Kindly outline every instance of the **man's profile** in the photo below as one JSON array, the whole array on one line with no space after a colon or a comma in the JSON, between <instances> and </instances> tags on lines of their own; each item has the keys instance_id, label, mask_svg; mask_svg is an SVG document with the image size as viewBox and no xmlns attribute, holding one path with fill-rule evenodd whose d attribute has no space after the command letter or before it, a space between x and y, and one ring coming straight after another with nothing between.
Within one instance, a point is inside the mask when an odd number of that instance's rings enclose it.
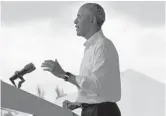
<instances>
[{"instance_id":1,"label":"man's profile","mask_svg":"<svg viewBox=\"0 0 166 116\"><path fill-rule=\"evenodd\" d=\"M114 45L110 39L106 38L102 31L102 26L105 21L105 12L103 8L99 4L93 3L87 3L82 5L78 11L77 16L74 22L76 29L77 35L82 37L86 39L86 42L84 43L85 49L83 58L81 63L79 75L75 75L69 72L63 70L63 69L57 60L53 61L54 60L47 60L42 63L42 67L44 68L44 71L49 71L54 75L60 78L64 79L74 85L78 87L78 94L76 102L64 101L63 106L69 108L67 109L72 110L81 106L82 110L81 116L121 116L120 110L117 104L121 97L121 85L120 78L119 61L119 57L116 49Z\"/></svg>"}]
</instances>

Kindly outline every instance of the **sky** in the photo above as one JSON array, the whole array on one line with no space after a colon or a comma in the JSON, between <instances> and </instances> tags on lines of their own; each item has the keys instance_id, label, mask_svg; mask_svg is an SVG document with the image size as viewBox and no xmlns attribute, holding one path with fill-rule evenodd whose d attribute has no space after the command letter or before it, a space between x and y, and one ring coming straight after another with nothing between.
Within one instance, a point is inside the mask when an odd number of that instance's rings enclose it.
<instances>
[{"instance_id":1,"label":"sky","mask_svg":"<svg viewBox=\"0 0 166 116\"><path fill-rule=\"evenodd\" d=\"M76 35L76 31L74 23L79 7L86 2L76 1L78 2L58 2L54 1L48 2L36 2L32 1L24 2L6 1L1 3L1 17L0 48L1 57L0 58L0 76L3 81L10 83L8 79L13 75L16 70L21 70L27 63L33 62L37 69L33 72L24 76L26 81L23 85L22 89L35 95L37 85L41 85L45 89L49 90L47 94L51 95L57 85L59 85L66 93L70 93L76 91L76 89L73 85L69 84L47 72L44 72L41 67L42 62L49 59L53 60L57 59L64 69L75 74L79 74L79 68L83 56L85 39ZM139 2L111 1L107 2L97 1L105 9L106 15L106 20L102 28L105 35L107 37L114 43L118 51L120 59L120 70L122 72L128 69L133 69L161 82L165 82L165 50L166 41L164 33L165 31L165 2L145 2L141 1Z\"/></svg>"}]
</instances>

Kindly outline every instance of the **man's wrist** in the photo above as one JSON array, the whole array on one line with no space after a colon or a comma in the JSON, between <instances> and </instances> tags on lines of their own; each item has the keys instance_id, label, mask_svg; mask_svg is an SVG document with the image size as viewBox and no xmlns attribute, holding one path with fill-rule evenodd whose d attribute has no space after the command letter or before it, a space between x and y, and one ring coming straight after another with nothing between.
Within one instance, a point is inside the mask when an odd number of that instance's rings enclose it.
<instances>
[{"instance_id":1,"label":"man's wrist","mask_svg":"<svg viewBox=\"0 0 166 116\"><path fill-rule=\"evenodd\" d=\"M80 87L77 82L76 80L76 76L73 74L69 72L65 72L64 76L62 77L64 80L69 82L73 84L79 88L80 88Z\"/></svg>"},{"instance_id":2,"label":"man's wrist","mask_svg":"<svg viewBox=\"0 0 166 116\"><path fill-rule=\"evenodd\" d=\"M64 79L65 77L66 72L64 70L63 73L62 71L60 75L53 74L56 76L60 78Z\"/></svg>"},{"instance_id":3,"label":"man's wrist","mask_svg":"<svg viewBox=\"0 0 166 116\"><path fill-rule=\"evenodd\" d=\"M73 75L69 72L65 72L64 79L66 81L70 80L68 79L72 77L70 76Z\"/></svg>"}]
</instances>

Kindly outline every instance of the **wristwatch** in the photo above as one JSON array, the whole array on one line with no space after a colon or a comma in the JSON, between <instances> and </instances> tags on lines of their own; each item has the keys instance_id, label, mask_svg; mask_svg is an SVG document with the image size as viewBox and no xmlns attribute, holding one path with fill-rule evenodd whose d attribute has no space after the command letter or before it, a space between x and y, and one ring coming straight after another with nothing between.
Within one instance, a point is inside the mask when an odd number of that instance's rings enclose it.
<instances>
[{"instance_id":1,"label":"wristwatch","mask_svg":"<svg viewBox=\"0 0 166 116\"><path fill-rule=\"evenodd\" d=\"M64 80L67 81L69 81L67 80L71 77L71 73L70 72L66 72L65 75Z\"/></svg>"}]
</instances>

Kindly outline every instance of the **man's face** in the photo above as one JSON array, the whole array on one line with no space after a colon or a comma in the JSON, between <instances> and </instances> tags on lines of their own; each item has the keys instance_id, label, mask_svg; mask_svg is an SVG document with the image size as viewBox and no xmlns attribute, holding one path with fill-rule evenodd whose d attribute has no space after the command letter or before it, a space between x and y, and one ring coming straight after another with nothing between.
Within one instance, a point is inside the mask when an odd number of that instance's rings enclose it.
<instances>
[{"instance_id":1,"label":"man's face","mask_svg":"<svg viewBox=\"0 0 166 116\"><path fill-rule=\"evenodd\" d=\"M86 36L89 31L91 25L89 24L91 24L90 21L90 12L87 8L83 7L81 7L78 12L77 15L77 17L74 22L76 24L75 28L76 26L77 35L79 36L86 37Z\"/></svg>"}]
</instances>

